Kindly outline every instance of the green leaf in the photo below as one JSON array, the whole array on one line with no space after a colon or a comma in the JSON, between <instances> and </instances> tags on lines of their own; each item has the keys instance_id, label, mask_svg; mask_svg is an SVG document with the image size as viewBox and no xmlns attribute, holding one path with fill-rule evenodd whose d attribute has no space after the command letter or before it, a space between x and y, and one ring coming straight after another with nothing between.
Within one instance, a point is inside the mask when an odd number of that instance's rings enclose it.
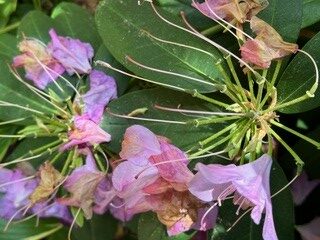
<instances>
[{"instance_id":1,"label":"green leaf","mask_svg":"<svg viewBox=\"0 0 320 240\"><path fill-rule=\"evenodd\" d=\"M0 138L0 162L2 162L4 157L5 157L8 151L11 144L12 144L17 140L13 138ZM15 134L17 130L17 126L11 125L7 125L3 126L0 126L0 132L1 136L3 134L11 135Z\"/></svg>"},{"instance_id":2,"label":"green leaf","mask_svg":"<svg viewBox=\"0 0 320 240\"><path fill-rule=\"evenodd\" d=\"M14 224L14 222L5 233L3 230L6 224L5 220L0 219L0 240L40 240L62 229L63 225L61 224L51 223L43 221L40 222L39 226L36 226L36 221L37 220L33 219L23 222Z\"/></svg>"},{"instance_id":3,"label":"green leaf","mask_svg":"<svg viewBox=\"0 0 320 240\"><path fill-rule=\"evenodd\" d=\"M92 46L97 51L101 44L101 40L99 35L96 29L94 19L92 15L88 11L76 4L64 2L56 6L51 15L54 20L56 26L57 25L61 31L61 34L67 36L74 38L80 39L84 42L89 42Z\"/></svg>"},{"instance_id":4,"label":"green leaf","mask_svg":"<svg viewBox=\"0 0 320 240\"><path fill-rule=\"evenodd\" d=\"M189 234L183 233L173 237L170 237L167 235L165 226L159 222L155 213L149 212L147 213L141 214L138 224L138 239L141 240L188 240L192 238L194 234Z\"/></svg>"},{"instance_id":5,"label":"green leaf","mask_svg":"<svg viewBox=\"0 0 320 240\"><path fill-rule=\"evenodd\" d=\"M23 84L18 81L12 74L9 69L8 62L0 58L0 73L1 71L0 80L0 101L3 101L14 104L24 107L29 108L45 113L53 113L54 111L51 105L49 105L42 99L36 95ZM2 120L10 120L20 118L28 118L32 117L35 113L20 108L14 107L0 106L0 115Z\"/></svg>"},{"instance_id":6,"label":"green leaf","mask_svg":"<svg viewBox=\"0 0 320 240\"><path fill-rule=\"evenodd\" d=\"M90 220L86 222L82 228L78 228L74 229L73 234L75 240L90 240L88 239L100 240L113 239L116 233L117 228L117 224L116 220L109 215L94 215L94 217Z\"/></svg>"},{"instance_id":7,"label":"green leaf","mask_svg":"<svg viewBox=\"0 0 320 240\"><path fill-rule=\"evenodd\" d=\"M12 60L12 57L18 54L17 46L17 42L16 38L12 35L8 34L1 34L0 37L0 57L3 59L7 59L9 64Z\"/></svg>"},{"instance_id":8,"label":"green leaf","mask_svg":"<svg viewBox=\"0 0 320 240\"><path fill-rule=\"evenodd\" d=\"M253 223L250 217L250 212L234 226L231 231L227 232L225 230L229 228L239 217L244 211L241 211L239 216L235 214L238 207L233 205L232 201L226 200L222 205L219 212L221 221L217 226L219 228L214 230L214 237L210 238L213 240L223 239L224 240L249 240L262 239L263 216L259 226ZM288 188L272 198L273 218L278 238L282 240L290 240L294 239L294 208L291 193L289 188ZM271 171L270 178L271 193L275 193L282 188L288 183L286 177L278 163L274 161Z\"/></svg>"},{"instance_id":9,"label":"green leaf","mask_svg":"<svg viewBox=\"0 0 320 240\"><path fill-rule=\"evenodd\" d=\"M10 15L14 12L17 6L17 0L7 0L3 1L0 1L0 28L4 27L7 23L9 20Z\"/></svg>"},{"instance_id":10,"label":"green leaf","mask_svg":"<svg viewBox=\"0 0 320 240\"><path fill-rule=\"evenodd\" d=\"M303 3L303 17L302 28L305 28L314 24L320 21L320 1L318 0L304 0Z\"/></svg>"},{"instance_id":11,"label":"green leaf","mask_svg":"<svg viewBox=\"0 0 320 240\"><path fill-rule=\"evenodd\" d=\"M297 39L301 28L302 18L302 0L292 0L288 1L280 0L268 0L269 6L265 9L259 13L259 17L261 18L275 28L283 38L285 40L291 42L295 42Z\"/></svg>"},{"instance_id":12,"label":"green leaf","mask_svg":"<svg viewBox=\"0 0 320 240\"><path fill-rule=\"evenodd\" d=\"M175 121L184 121L193 120L193 117L184 115L180 113L171 112L155 109L154 105L159 105L167 107L177 108L179 106L183 109L199 110L206 111L221 111L219 109L210 104L191 97L190 95L166 89L152 89L150 90L143 90L129 93L110 103L101 125L104 130L111 134L112 140L109 145L113 150L118 151L124 133L126 128L134 124L138 124L143 125L156 133L156 134L168 137L176 145L185 149L197 144L198 141L210 136L217 132L220 129L226 125L224 124L213 124L209 126L196 127L192 125L183 125L171 123L165 123L142 121L137 121L124 119L112 116L109 112L115 113L123 115L128 114L137 109L144 108L148 109L145 114L137 116L139 117Z\"/></svg>"},{"instance_id":13,"label":"green leaf","mask_svg":"<svg viewBox=\"0 0 320 240\"><path fill-rule=\"evenodd\" d=\"M297 55L288 66L281 77L277 86L278 94L278 102L281 103L287 102L302 96L311 88L315 81L316 72L315 71L314 66L309 58L305 55L299 52ZM291 106L279 110L284 113L297 113L307 111L315 108L320 106L320 89L315 93L315 97ZM303 50L310 54L317 62L318 67L320 67L320 33L319 33L311 39L304 47Z\"/></svg>"},{"instance_id":14,"label":"green leaf","mask_svg":"<svg viewBox=\"0 0 320 240\"><path fill-rule=\"evenodd\" d=\"M105 0L100 3L96 13L96 20L99 33L102 38L105 45L120 63L135 73L144 77L149 78L158 83L162 83L167 84L185 89L196 89L201 92L212 92L216 90L212 85L208 84L210 82L209 78L214 79L216 83L221 83L222 75L218 65L222 68L223 59L218 51L213 47L192 35L169 25L156 16L148 2L138 5L136 0L119 1ZM201 83L185 78L157 72L140 67L126 59L127 55L136 61L153 68L181 74L203 80L206 83ZM179 43L193 46L209 52L213 56L209 56L202 52L158 41L151 37L146 31L159 38ZM158 10L167 18L176 23L182 25L181 19L167 12Z\"/></svg>"}]
</instances>

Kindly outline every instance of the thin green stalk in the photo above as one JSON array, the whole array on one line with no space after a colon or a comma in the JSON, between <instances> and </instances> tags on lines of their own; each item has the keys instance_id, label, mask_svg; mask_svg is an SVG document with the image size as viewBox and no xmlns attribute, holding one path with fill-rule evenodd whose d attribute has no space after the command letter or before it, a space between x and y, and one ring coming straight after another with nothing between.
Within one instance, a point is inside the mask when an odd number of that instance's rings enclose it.
<instances>
[{"instance_id":1,"label":"thin green stalk","mask_svg":"<svg viewBox=\"0 0 320 240\"><path fill-rule=\"evenodd\" d=\"M262 80L258 82L257 80L258 86L258 93L256 98L257 100L257 109L260 110L262 100L262 96L265 83L266 79L266 77L268 70L263 70L262 79Z\"/></svg>"},{"instance_id":2,"label":"thin green stalk","mask_svg":"<svg viewBox=\"0 0 320 240\"><path fill-rule=\"evenodd\" d=\"M273 152L273 141L272 137L270 133L267 133L268 139L268 155L271 156L272 156Z\"/></svg>"},{"instance_id":3,"label":"thin green stalk","mask_svg":"<svg viewBox=\"0 0 320 240\"><path fill-rule=\"evenodd\" d=\"M67 160L66 160L62 170L61 173L64 177L66 175L70 165L74 157L75 152L74 148L73 150L71 150L68 154Z\"/></svg>"},{"instance_id":4,"label":"thin green stalk","mask_svg":"<svg viewBox=\"0 0 320 240\"><path fill-rule=\"evenodd\" d=\"M274 120L272 120L271 123L272 124L280 128L289 132L306 141L310 143L318 148L320 148L320 143L300 133L280 123Z\"/></svg>"},{"instance_id":5,"label":"thin green stalk","mask_svg":"<svg viewBox=\"0 0 320 240\"><path fill-rule=\"evenodd\" d=\"M207 36L215 34L222 31L223 29L223 27L218 24L214 26L209 28L202 31L201 32L202 35Z\"/></svg>"},{"instance_id":6,"label":"thin green stalk","mask_svg":"<svg viewBox=\"0 0 320 240\"><path fill-rule=\"evenodd\" d=\"M55 162L59 159L59 156L60 158L63 153L62 152L58 152L58 153L50 162L52 165L56 163Z\"/></svg>"},{"instance_id":7,"label":"thin green stalk","mask_svg":"<svg viewBox=\"0 0 320 240\"><path fill-rule=\"evenodd\" d=\"M247 96L246 95L241 84L238 76L236 72L231 58L230 55L229 55L226 59L230 70L233 77L238 87L239 87L240 93L242 95L242 99L247 102L248 102Z\"/></svg>"},{"instance_id":8,"label":"thin green stalk","mask_svg":"<svg viewBox=\"0 0 320 240\"><path fill-rule=\"evenodd\" d=\"M62 142L60 139L58 140L57 140L46 145L41 147L34 150L30 150L27 154L23 155L22 158L29 156L33 156L37 154L40 154L45 152L49 152L49 153L54 151L55 150L52 150L56 148L50 149L52 147L56 147L57 149Z\"/></svg>"},{"instance_id":9,"label":"thin green stalk","mask_svg":"<svg viewBox=\"0 0 320 240\"><path fill-rule=\"evenodd\" d=\"M106 170L106 169L103 164L99 156L97 155L99 154L94 154L96 162L97 162L99 167L101 171L105 172Z\"/></svg>"},{"instance_id":10,"label":"thin green stalk","mask_svg":"<svg viewBox=\"0 0 320 240\"><path fill-rule=\"evenodd\" d=\"M1 29L0 30L0 34L6 33L11 31L17 28L18 28L21 23L19 20L18 22L16 22Z\"/></svg>"},{"instance_id":11,"label":"thin green stalk","mask_svg":"<svg viewBox=\"0 0 320 240\"><path fill-rule=\"evenodd\" d=\"M231 130L238 125L235 123L234 123L232 124L220 131L216 133L208 138L204 140L199 142L199 143L201 147L209 143L222 135L227 132Z\"/></svg>"},{"instance_id":12,"label":"thin green stalk","mask_svg":"<svg viewBox=\"0 0 320 240\"><path fill-rule=\"evenodd\" d=\"M276 67L271 81L271 86L274 86L276 81L281 68L282 62L282 60L278 60L280 61L277 61Z\"/></svg>"},{"instance_id":13,"label":"thin green stalk","mask_svg":"<svg viewBox=\"0 0 320 240\"><path fill-rule=\"evenodd\" d=\"M299 167L303 167L304 166L304 162L302 160L290 146L275 132L270 128L269 129L270 134L274 136L287 150L294 158L296 162L296 163Z\"/></svg>"},{"instance_id":14,"label":"thin green stalk","mask_svg":"<svg viewBox=\"0 0 320 240\"><path fill-rule=\"evenodd\" d=\"M217 147L227 141L233 136L231 135L227 135L227 136L216 142L212 145L204 149L202 149L197 152L190 155L191 157L200 156L200 155L209 151Z\"/></svg>"},{"instance_id":15,"label":"thin green stalk","mask_svg":"<svg viewBox=\"0 0 320 240\"><path fill-rule=\"evenodd\" d=\"M257 102L258 101L256 101L254 89L253 87L254 81L253 81L251 72L250 72L247 74L249 86L250 96L251 101L255 106Z\"/></svg>"},{"instance_id":16,"label":"thin green stalk","mask_svg":"<svg viewBox=\"0 0 320 240\"><path fill-rule=\"evenodd\" d=\"M204 95L200 93L196 90L192 91L192 96L203 100L211 103L224 108L227 109L229 106L229 104L224 103L211 98Z\"/></svg>"},{"instance_id":17,"label":"thin green stalk","mask_svg":"<svg viewBox=\"0 0 320 240\"><path fill-rule=\"evenodd\" d=\"M203 120L201 119L196 119L189 122L192 123L197 127L201 125L205 125L214 123L218 123L222 122L229 121L241 118L244 116L229 116L225 117L215 117Z\"/></svg>"},{"instance_id":18,"label":"thin green stalk","mask_svg":"<svg viewBox=\"0 0 320 240\"><path fill-rule=\"evenodd\" d=\"M311 97L307 94L306 94L302 96L293 100L280 104L276 105L273 109L268 109L266 110L273 111L283 108L293 105L297 104L298 103L306 100L310 98Z\"/></svg>"}]
</instances>

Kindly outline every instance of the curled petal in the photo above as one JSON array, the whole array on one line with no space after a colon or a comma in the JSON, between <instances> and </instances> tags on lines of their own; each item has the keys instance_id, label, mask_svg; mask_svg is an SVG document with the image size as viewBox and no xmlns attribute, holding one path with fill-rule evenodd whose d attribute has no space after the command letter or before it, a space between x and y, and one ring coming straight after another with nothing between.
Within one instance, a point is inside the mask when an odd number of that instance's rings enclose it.
<instances>
[{"instance_id":1,"label":"curled petal","mask_svg":"<svg viewBox=\"0 0 320 240\"><path fill-rule=\"evenodd\" d=\"M90 82L90 89L87 93L83 95L84 108L84 112L93 122L100 123L103 113L105 107L109 101L117 97L117 88L115 80L111 77L100 71L94 70L89 74Z\"/></svg>"},{"instance_id":2,"label":"curled petal","mask_svg":"<svg viewBox=\"0 0 320 240\"><path fill-rule=\"evenodd\" d=\"M73 39L68 37L64 37L58 36L54 29L52 29L48 32L51 38L51 42L48 45L48 49L52 56L60 62L67 71L69 75L76 73L82 74L83 73L90 73L92 68L90 62L94 54L94 51L91 45L87 43L84 43L77 39Z\"/></svg>"}]
</instances>

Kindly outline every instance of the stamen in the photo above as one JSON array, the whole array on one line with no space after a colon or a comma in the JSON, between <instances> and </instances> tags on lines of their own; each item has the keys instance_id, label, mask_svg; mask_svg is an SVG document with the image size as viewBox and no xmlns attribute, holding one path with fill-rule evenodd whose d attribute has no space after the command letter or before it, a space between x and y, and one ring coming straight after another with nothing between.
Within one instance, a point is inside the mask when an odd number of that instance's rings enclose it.
<instances>
[{"instance_id":1,"label":"stamen","mask_svg":"<svg viewBox=\"0 0 320 240\"><path fill-rule=\"evenodd\" d=\"M206 225L204 223L205 219L210 212L216 207L218 203L217 202L211 206L204 214L201 219L200 225L201 223L201 229L203 227L205 229L204 225Z\"/></svg>"},{"instance_id":2,"label":"stamen","mask_svg":"<svg viewBox=\"0 0 320 240\"><path fill-rule=\"evenodd\" d=\"M154 107L157 109L173 112L186 113L198 114L209 115L229 116L242 116L246 115L242 113L236 113L220 112L216 112L202 111L192 110L176 108L177 109L173 108L165 107L155 104Z\"/></svg>"},{"instance_id":3,"label":"stamen","mask_svg":"<svg viewBox=\"0 0 320 240\"><path fill-rule=\"evenodd\" d=\"M214 46L220 50L232 56L240 62L256 75L261 75L253 69L250 65L245 62L240 58L236 55L231 52L225 48L206 37L204 36L192 27L188 22L185 17L185 16L182 15L183 19L186 24L192 31L173 23L168 20L161 15L160 14L155 7L153 3L150 3L154 11L158 17L168 24L172 26L182 30L200 38Z\"/></svg>"},{"instance_id":4,"label":"stamen","mask_svg":"<svg viewBox=\"0 0 320 240\"><path fill-rule=\"evenodd\" d=\"M246 214L250 212L253 208L250 208L242 214L231 226L232 227L230 227L225 231L227 232L231 231L233 227L234 228L237 224Z\"/></svg>"},{"instance_id":5,"label":"stamen","mask_svg":"<svg viewBox=\"0 0 320 240\"><path fill-rule=\"evenodd\" d=\"M61 87L55 80L51 74L47 69L49 68L45 66L32 51L31 53L32 55L39 65L43 68L46 73L54 83L60 91L64 93L63 87L62 89Z\"/></svg>"},{"instance_id":6,"label":"stamen","mask_svg":"<svg viewBox=\"0 0 320 240\"><path fill-rule=\"evenodd\" d=\"M68 240L71 240L71 234L74 226L76 222L78 216L79 216L81 209L82 208L79 208L75 215L70 227L69 231L68 232Z\"/></svg>"},{"instance_id":7,"label":"stamen","mask_svg":"<svg viewBox=\"0 0 320 240\"><path fill-rule=\"evenodd\" d=\"M235 30L239 32L245 36L250 39L254 39L251 36L239 28L238 28L232 24L230 24L230 23L219 16L214 12L209 3L208 0L205 0L205 2L210 12L218 19L230 27L235 29ZM232 31L231 31L218 21L214 19L213 20L222 26L230 32L233 33ZM194 4L199 11L201 10L196 6L198 5ZM192 0L194 2L195 4L194 0ZM238 36L235 37L238 38Z\"/></svg>"},{"instance_id":8,"label":"stamen","mask_svg":"<svg viewBox=\"0 0 320 240\"><path fill-rule=\"evenodd\" d=\"M171 160L159 162L147 167L138 173L135 177L136 179L139 178L140 175L147 170L152 167L158 166L164 164L177 162L181 162L189 160L189 163L191 160L205 158L207 157L219 155L226 152L224 151L226 150L221 150L223 151L215 152L214 152L207 154L199 156L192 156L185 158Z\"/></svg>"},{"instance_id":9,"label":"stamen","mask_svg":"<svg viewBox=\"0 0 320 240\"><path fill-rule=\"evenodd\" d=\"M0 106L9 107L14 107L22 109L28 111L36 113L42 115L46 115L43 112L33 109L28 106L21 106L17 104L10 103L5 101L1 101L0 99Z\"/></svg>"},{"instance_id":10,"label":"stamen","mask_svg":"<svg viewBox=\"0 0 320 240\"><path fill-rule=\"evenodd\" d=\"M175 89L179 91L185 92L185 89L183 88L178 87L163 83L158 82L145 78L143 78L133 74L131 74L122 70L116 68L112 66L108 63L104 62L100 60L94 62L97 64L106 67L114 71L118 72L127 76L142 80L148 82L158 85L166 87L173 89Z\"/></svg>"},{"instance_id":11,"label":"stamen","mask_svg":"<svg viewBox=\"0 0 320 240\"><path fill-rule=\"evenodd\" d=\"M235 191L235 187L231 184L221 192L217 198L218 204L219 206L223 205L220 203L229 195Z\"/></svg>"},{"instance_id":12,"label":"stamen","mask_svg":"<svg viewBox=\"0 0 320 240\"><path fill-rule=\"evenodd\" d=\"M111 202L109 205L114 208L118 208L116 209L124 207L126 205L125 201L123 204L119 205L120 206L115 205Z\"/></svg>"},{"instance_id":13,"label":"stamen","mask_svg":"<svg viewBox=\"0 0 320 240\"><path fill-rule=\"evenodd\" d=\"M28 208L28 204L27 206L24 206L15 212L11 217L7 223L3 230L4 232L7 231L11 223L18 214L23 211L27 208Z\"/></svg>"},{"instance_id":14,"label":"stamen","mask_svg":"<svg viewBox=\"0 0 320 240\"><path fill-rule=\"evenodd\" d=\"M44 155L43 154L42 152L41 154L34 156L26 158L20 158L13 160L9 162L0 164L0 168L2 167L6 167L13 164L24 162L34 159L38 158Z\"/></svg>"},{"instance_id":15,"label":"stamen","mask_svg":"<svg viewBox=\"0 0 320 240\"><path fill-rule=\"evenodd\" d=\"M9 124L23 121L27 119L28 118L19 118L17 119L11 120L3 122L0 122L0 126Z\"/></svg>"},{"instance_id":16,"label":"stamen","mask_svg":"<svg viewBox=\"0 0 320 240\"><path fill-rule=\"evenodd\" d=\"M37 176L30 176L28 177L27 177L17 180L5 183L0 185L0 188L13 184L21 182L27 181L36 177Z\"/></svg>"},{"instance_id":17,"label":"stamen","mask_svg":"<svg viewBox=\"0 0 320 240\"><path fill-rule=\"evenodd\" d=\"M152 38L160 42L164 43L178 46L190 49L201 52L208 55L209 56L213 58L215 58L216 57L212 54L211 53L199 48L184 44L170 41L159 38L153 35L149 32L145 30L140 30L144 33L145 33Z\"/></svg>"},{"instance_id":18,"label":"stamen","mask_svg":"<svg viewBox=\"0 0 320 240\"><path fill-rule=\"evenodd\" d=\"M271 196L271 198L272 198L278 195L279 194L291 185L299 176L299 174L296 174L294 178L283 187Z\"/></svg>"},{"instance_id":19,"label":"stamen","mask_svg":"<svg viewBox=\"0 0 320 240\"><path fill-rule=\"evenodd\" d=\"M158 119L144 118L136 117L124 115L119 115L121 114L112 113L107 107L106 111L111 115L117 117L126 119L130 119L146 121L152 122L167 123L178 124L182 125L186 125L188 123L186 122L175 121L167 120Z\"/></svg>"},{"instance_id":20,"label":"stamen","mask_svg":"<svg viewBox=\"0 0 320 240\"><path fill-rule=\"evenodd\" d=\"M217 86L217 85L200 79L192 77L182 74L177 73L164 70L153 68L142 64L134 60L129 56L126 56L126 59L131 62L140 67L143 68L156 72L162 73L164 74L171 75L188 79L193 80L193 81L209 85L214 87L215 89Z\"/></svg>"},{"instance_id":21,"label":"stamen","mask_svg":"<svg viewBox=\"0 0 320 240\"><path fill-rule=\"evenodd\" d=\"M47 99L51 99L51 96L33 86L22 79L17 71L10 66L9 67L9 68L11 72L16 78L17 80L26 86L38 96L50 104L54 107L62 112L67 115L71 115L70 114L60 107ZM48 98L45 98L46 97Z\"/></svg>"}]
</instances>

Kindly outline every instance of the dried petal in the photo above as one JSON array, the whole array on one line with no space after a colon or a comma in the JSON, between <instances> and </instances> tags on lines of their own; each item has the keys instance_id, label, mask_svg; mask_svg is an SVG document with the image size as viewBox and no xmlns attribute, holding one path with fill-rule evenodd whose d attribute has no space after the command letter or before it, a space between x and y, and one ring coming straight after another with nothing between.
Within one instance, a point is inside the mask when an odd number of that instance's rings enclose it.
<instances>
[{"instance_id":1,"label":"dried petal","mask_svg":"<svg viewBox=\"0 0 320 240\"><path fill-rule=\"evenodd\" d=\"M65 69L48 51L46 46L38 40L34 39L25 39L19 43L18 47L22 54L14 57L13 62L13 67L24 67L26 73L25 77L30 80L33 81L34 85L41 89L45 89L48 84L53 81L57 79L60 75L64 73Z\"/></svg>"},{"instance_id":2,"label":"dried petal","mask_svg":"<svg viewBox=\"0 0 320 240\"><path fill-rule=\"evenodd\" d=\"M39 184L29 198L31 203L34 204L44 200L48 198L54 191L56 186L62 181L63 177L49 162L45 162L39 169L39 176L40 180Z\"/></svg>"}]
</instances>

